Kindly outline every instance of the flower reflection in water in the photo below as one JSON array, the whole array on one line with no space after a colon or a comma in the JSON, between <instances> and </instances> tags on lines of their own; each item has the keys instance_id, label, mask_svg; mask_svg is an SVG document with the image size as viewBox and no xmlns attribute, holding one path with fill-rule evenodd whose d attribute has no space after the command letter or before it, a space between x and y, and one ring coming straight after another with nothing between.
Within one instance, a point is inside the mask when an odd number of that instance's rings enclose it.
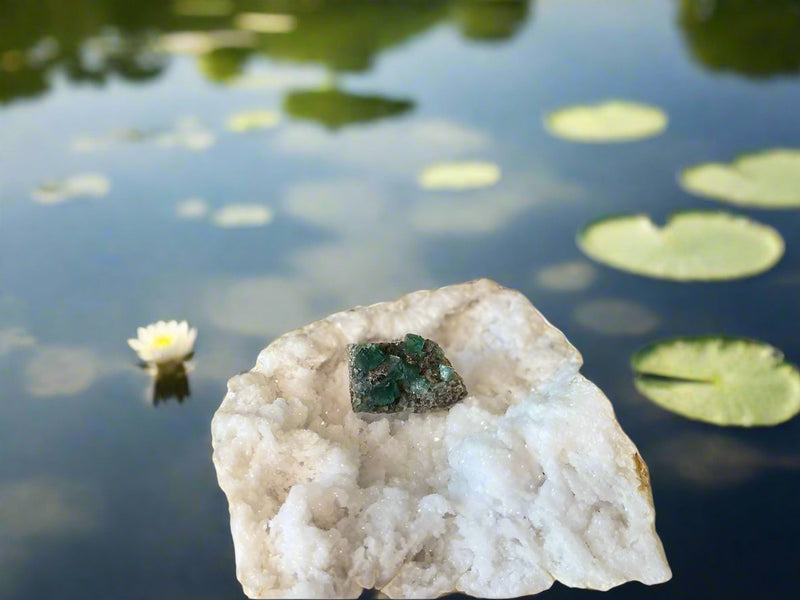
<instances>
[{"instance_id":1,"label":"flower reflection in water","mask_svg":"<svg viewBox=\"0 0 800 600\"><path fill-rule=\"evenodd\" d=\"M152 377L152 383L149 395L149 399L154 407L167 402L171 399L175 399L177 403L182 404L191 394L188 374L192 369L191 363L185 362L174 362L155 366L149 365L145 367L147 371Z\"/></svg>"}]
</instances>

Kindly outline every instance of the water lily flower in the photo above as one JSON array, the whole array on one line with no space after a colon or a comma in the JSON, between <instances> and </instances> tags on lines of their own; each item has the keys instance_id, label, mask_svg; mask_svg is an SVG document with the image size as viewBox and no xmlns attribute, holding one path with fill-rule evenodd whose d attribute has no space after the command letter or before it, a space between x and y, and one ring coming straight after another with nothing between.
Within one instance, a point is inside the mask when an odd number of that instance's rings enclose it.
<instances>
[{"instance_id":1,"label":"water lily flower","mask_svg":"<svg viewBox=\"0 0 800 600\"><path fill-rule=\"evenodd\" d=\"M128 339L128 343L142 361L151 365L159 365L184 361L192 354L197 332L196 328L190 328L186 321L178 322L174 320L168 322L162 321L137 329L137 338Z\"/></svg>"}]
</instances>

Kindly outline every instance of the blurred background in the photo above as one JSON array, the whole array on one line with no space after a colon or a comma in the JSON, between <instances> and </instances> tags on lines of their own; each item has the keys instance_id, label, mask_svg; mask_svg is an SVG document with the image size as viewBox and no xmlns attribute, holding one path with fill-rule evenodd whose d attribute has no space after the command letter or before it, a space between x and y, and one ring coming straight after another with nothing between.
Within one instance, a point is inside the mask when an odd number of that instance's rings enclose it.
<instances>
[{"instance_id":1,"label":"blurred background","mask_svg":"<svg viewBox=\"0 0 800 600\"><path fill-rule=\"evenodd\" d=\"M660 534L675 575L671 582L651 589L633 582L606 594L614 598L775 598L796 596L800 558L800 421L756 430L724 429L684 420L649 403L635 391L628 358L642 344L671 334L723 334L756 337L784 350L789 361L800 364L800 213L736 210L779 228L788 246L780 265L760 277L730 283L680 284L644 279L591 263L575 246L575 235L588 221L617 212L648 212L659 222L675 210L715 207L682 191L674 181L680 169L699 162L732 159L742 152L800 145L800 3L796 0L381 0L0 0L0 517L0 597L12 599L77 598L229 600L244 598L237 582L225 500L211 464L209 421L225 393L227 378L252 366L260 349L284 331L353 305L391 299L413 290L487 277L523 292L583 352L585 374L605 391L651 469ZM666 133L651 140L599 147L559 140L543 130L542 115L565 105L621 97L662 107L671 119ZM126 343L137 327L161 319L186 319L200 331L188 386L155 390ZM432 163L463 159L492 161L502 167L502 179L494 187L459 193L432 192L417 185L417 172ZM597 595L555 585L548 598Z\"/></svg>"}]
</instances>

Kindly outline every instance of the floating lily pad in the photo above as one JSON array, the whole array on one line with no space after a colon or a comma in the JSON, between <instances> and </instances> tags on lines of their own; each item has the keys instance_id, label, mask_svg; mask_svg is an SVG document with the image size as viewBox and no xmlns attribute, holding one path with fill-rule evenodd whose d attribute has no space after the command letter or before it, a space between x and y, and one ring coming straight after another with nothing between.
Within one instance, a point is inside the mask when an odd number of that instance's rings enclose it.
<instances>
[{"instance_id":1,"label":"floating lily pad","mask_svg":"<svg viewBox=\"0 0 800 600\"><path fill-rule=\"evenodd\" d=\"M632 141L654 136L663 132L667 126L668 118L664 111L654 106L626 101L611 100L594 104L572 106L548 114L545 119L546 128L555 136L578 142L593 143L600 143Z\"/></svg>"},{"instance_id":2,"label":"floating lily pad","mask_svg":"<svg viewBox=\"0 0 800 600\"><path fill-rule=\"evenodd\" d=\"M706 163L684 170L680 177L680 183L688 192L739 205L769 208L789 208L800 207L800 149L774 149L754 154L746 155L729 164L719 163Z\"/></svg>"},{"instance_id":3,"label":"floating lily pad","mask_svg":"<svg viewBox=\"0 0 800 600\"><path fill-rule=\"evenodd\" d=\"M751 339L716 337L683 337L657 342L638 351L632 358L636 388L646 397L666 409L689 418L719 425L752 426L774 425L786 421L800 412L800 373L796 367L786 362L781 352L768 344Z\"/></svg>"},{"instance_id":4,"label":"floating lily pad","mask_svg":"<svg viewBox=\"0 0 800 600\"><path fill-rule=\"evenodd\" d=\"M176 54L203 55L224 48L249 48L255 45L257 38L253 32L240 30L215 30L211 31L181 31L161 35L157 44L157 48L164 52Z\"/></svg>"},{"instance_id":5,"label":"floating lily pad","mask_svg":"<svg viewBox=\"0 0 800 600\"><path fill-rule=\"evenodd\" d=\"M418 183L422 188L438 190L449 189L453 190L478 188L491 186L498 182L501 176L501 169L495 164L490 162L472 161L446 162L432 165L424 169L418 176Z\"/></svg>"},{"instance_id":6,"label":"floating lily pad","mask_svg":"<svg viewBox=\"0 0 800 600\"><path fill-rule=\"evenodd\" d=\"M246 111L241 111L233 114L227 119L226 124L229 130L238 133L272 128L280 121L280 113L270 110L250 110Z\"/></svg>"},{"instance_id":7,"label":"floating lily pad","mask_svg":"<svg viewBox=\"0 0 800 600\"><path fill-rule=\"evenodd\" d=\"M255 227L266 225L270 223L274 217L273 211L269 207L258 204L231 204L223 207L216 211L212 216L212 221L216 226L224 228Z\"/></svg>"},{"instance_id":8,"label":"floating lily pad","mask_svg":"<svg viewBox=\"0 0 800 600\"><path fill-rule=\"evenodd\" d=\"M238 28L264 34L277 34L288 33L294 30L297 24L297 20L295 16L290 14L247 13L246 13L241 13L235 17L235 23Z\"/></svg>"},{"instance_id":9,"label":"floating lily pad","mask_svg":"<svg viewBox=\"0 0 800 600\"><path fill-rule=\"evenodd\" d=\"M193 117L182 117L177 122L174 128L157 136L154 142L159 146L165 148L172 148L179 147L194 151L203 151L214 145L216 141L216 135Z\"/></svg>"},{"instance_id":10,"label":"floating lily pad","mask_svg":"<svg viewBox=\"0 0 800 600\"><path fill-rule=\"evenodd\" d=\"M78 198L86 198L90 197L99 198L107 195L110 189L110 181L105 175L94 173L75 174L62 180L55 180L44 183L33 190L31 194L34 201L43 205L51 205L58 204Z\"/></svg>"},{"instance_id":11,"label":"floating lily pad","mask_svg":"<svg viewBox=\"0 0 800 600\"><path fill-rule=\"evenodd\" d=\"M590 257L609 266L625 271L654 278L682 281L709 281L734 279L752 276L768 270L780 260L784 251L784 240L775 229L747 218L722 212L697 211L677 213L671 216L664 227L656 226L646 214L615 216L597 221L586 227L578 236L578 246Z\"/></svg>"},{"instance_id":12,"label":"floating lily pad","mask_svg":"<svg viewBox=\"0 0 800 600\"><path fill-rule=\"evenodd\" d=\"M175 212L178 217L184 219L199 219L204 217L208 211L208 205L204 200L197 198L189 198L179 203L176 207Z\"/></svg>"}]
</instances>

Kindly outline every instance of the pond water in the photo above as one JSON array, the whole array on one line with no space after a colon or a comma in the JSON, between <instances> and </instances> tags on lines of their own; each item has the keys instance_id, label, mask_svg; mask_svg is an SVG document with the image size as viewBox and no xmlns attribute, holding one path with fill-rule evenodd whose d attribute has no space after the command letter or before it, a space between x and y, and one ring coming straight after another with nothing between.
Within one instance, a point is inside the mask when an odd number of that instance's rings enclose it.
<instances>
[{"instance_id":1,"label":"pond water","mask_svg":"<svg viewBox=\"0 0 800 600\"><path fill-rule=\"evenodd\" d=\"M795 0L709 0L371 1L73 0L69 2L0 0L0 547L0 598L240 599L226 505L211 463L209 423L232 375L252 367L259 350L278 334L342 308L393 298L410 291L487 276L524 293L581 350L584 373L607 393L622 424L650 465L660 533L674 573L673 581L651 589L632 582L607 594L614 598L794 598L800 578L800 420L754 430L719 428L682 419L653 405L635 391L629 364L630 354L649 341L677 334L723 334L764 339L800 364L800 212L727 208L778 228L787 243L781 263L763 275L733 282L681 284L638 277L589 262L575 246L575 234L588 222L616 212L647 212L660 223L673 211L721 206L683 192L675 181L681 168L754 150L800 146L800 4ZM663 135L626 144L592 145L560 140L544 130L543 115L562 106L619 97L660 107L670 116ZM152 383L125 342L140 326L161 319L187 319L199 332L188 397L153 400ZM502 168L502 179L491 188L455 193L421 189L416 174L431 163L461 159L492 161ZM42 203L32 199L37 186L79 174L96 174L78 182L83 193ZM262 110L263 129L234 132L226 125L231 114ZM548 598L596 595L555 585ZM266 19L241 14L280 13Z\"/></svg>"}]
</instances>

